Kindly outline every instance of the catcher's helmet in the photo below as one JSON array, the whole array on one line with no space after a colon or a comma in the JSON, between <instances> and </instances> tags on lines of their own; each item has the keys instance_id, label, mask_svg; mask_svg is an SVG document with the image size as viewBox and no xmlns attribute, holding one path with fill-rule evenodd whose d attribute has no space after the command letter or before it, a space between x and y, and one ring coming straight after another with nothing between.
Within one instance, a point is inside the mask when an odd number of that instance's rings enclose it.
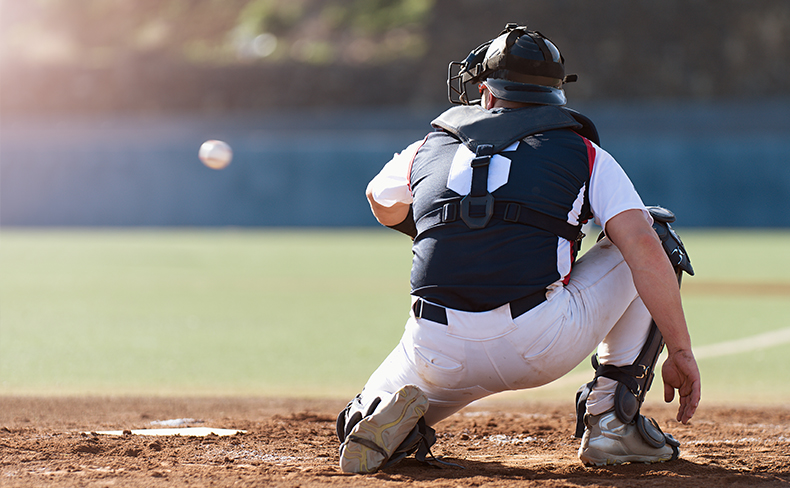
<instances>
[{"instance_id":1,"label":"catcher's helmet","mask_svg":"<svg viewBox=\"0 0 790 488\"><path fill-rule=\"evenodd\" d=\"M451 103L472 104L479 102L479 99L469 101L466 83L483 84L499 99L545 105L564 105L566 100L562 85L568 82L576 81L577 75L565 75L564 60L558 48L547 38L538 32L527 30L527 27L511 23L507 25L498 37L479 46L471 52L463 62L451 62L448 68L448 97ZM452 73L457 66L457 73Z\"/></svg>"}]
</instances>

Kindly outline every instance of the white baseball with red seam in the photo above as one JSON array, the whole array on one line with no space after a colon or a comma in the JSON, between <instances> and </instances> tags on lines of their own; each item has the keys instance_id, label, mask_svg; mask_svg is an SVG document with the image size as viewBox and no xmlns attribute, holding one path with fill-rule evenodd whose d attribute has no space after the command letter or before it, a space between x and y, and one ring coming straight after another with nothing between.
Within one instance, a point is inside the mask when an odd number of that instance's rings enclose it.
<instances>
[{"instance_id":1,"label":"white baseball with red seam","mask_svg":"<svg viewBox=\"0 0 790 488\"><path fill-rule=\"evenodd\" d=\"M224 168L230 164L233 155L231 147L223 141L217 140L208 140L201 145L198 155L203 164L212 169L219 170Z\"/></svg>"}]
</instances>

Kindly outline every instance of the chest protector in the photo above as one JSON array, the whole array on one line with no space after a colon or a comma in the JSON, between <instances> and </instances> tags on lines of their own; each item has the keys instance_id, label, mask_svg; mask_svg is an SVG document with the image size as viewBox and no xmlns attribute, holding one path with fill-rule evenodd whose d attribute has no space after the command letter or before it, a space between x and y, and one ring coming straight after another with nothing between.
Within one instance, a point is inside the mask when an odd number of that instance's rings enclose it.
<instances>
[{"instance_id":1,"label":"chest protector","mask_svg":"<svg viewBox=\"0 0 790 488\"><path fill-rule=\"evenodd\" d=\"M410 178L417 235L413 245L414 257L411 280L413 294L447 307L470 311L489 310L543 289L561 278L557 269L559 238L571 241L570 260L575 259L576 242L581 233L581 225L591 216L586 192L589 185L591 166L586 141L576 133L591 125L577 122L578 115L562 107L540 106L515 110L487 111L478 106L461 106L448 110L431 123L438 130L429 135L413 161ZM462 143L473 153L471 189L469 195L461 195L448 187L452 163ZM510 160L507 182L492 192L488 191L489 163L496 153ZM518 140L518 148L502 152Z\"/></svg>"}]
</instances>

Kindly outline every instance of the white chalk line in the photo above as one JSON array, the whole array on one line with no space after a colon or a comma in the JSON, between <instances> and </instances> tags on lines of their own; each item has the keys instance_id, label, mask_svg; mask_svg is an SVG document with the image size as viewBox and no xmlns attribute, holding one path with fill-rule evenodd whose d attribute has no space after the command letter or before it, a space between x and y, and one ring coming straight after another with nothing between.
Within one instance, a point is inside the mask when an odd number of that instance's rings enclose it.
<instances>
[{"instance_id":1,"label":"white chalk line","mask_svg":"<svg viewBox=\"0 0 790 488\"><path fill-rule=\"evenodd\" d=\"M714 344L692 347L696 360L713 358L761 350L790 343L790 327L752 336ZM544 390L559 388L566 388L571 385L578 386L591 380L593 376L593 371L591 366L589 372L580 372L567 375L549 384L538 388ZM659 365L667 358L666 351L660 356Z\"/></svg>"},{"instance_id":2,"label":"white chalk line","mask_svg":"<svg viewBox=\"0 0 790 488\"><path fill-rule=\"evenodd\" d=\"M696 359L705 359L759 350L790 343L790 327L748 337L720 343L696 347L693 348Z\"/></svg>"},{"instance_id":3,"label":"white chalk line","mask_svg":"<svg viewBox=\"0 0 790 488\"><path fill-rule=\"evenodd\" d=\"M247 433L243 430L229 429L222 429L207 427L188 427L184 428L172 428L152 429L122 430L100 431L95 431L95 434L117 436L122 436L126 434L148 436L195 436L202 437L210 435L225 436L234 435L238 433ZM84 432L84 434L91 434L94 432Z\"/></svg>"},{"instance_id":4,"label":"white chalk line","mask_svg":"<svg viewBox=\"0 0 790 488\"><path fill-rule=\"evenodd\" d=\"M686 441L685 444L688 445L713 446L722 445L731 445L754 444L766 445L766 439L762 438L746 437L739 439L706 440ZM780 443L790 443L790 437L780 435L775 438L769 437L768 440Z\"/></svg>"}]
</instances>

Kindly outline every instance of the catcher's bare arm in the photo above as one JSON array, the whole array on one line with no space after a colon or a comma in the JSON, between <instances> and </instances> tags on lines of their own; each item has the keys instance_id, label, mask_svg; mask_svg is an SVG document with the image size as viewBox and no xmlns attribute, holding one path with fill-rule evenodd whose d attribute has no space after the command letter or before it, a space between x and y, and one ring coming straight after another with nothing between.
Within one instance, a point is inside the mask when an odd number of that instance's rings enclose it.
<instances>
[{"instance_id":1,"label":"catcher's bare arm","mask_svg":"<svg viewBox=\"0 0 790 488\"><path fill-rule=\"evenodd\" d=\"M371 210L376 218L382 225L390 227L397 225L405 220L409 212L410 205L408 204L397 202L390 207L384 206L376 202L369 188L365 193L370 204Z\"/></svg>"},{"instance_id":2,"label":"catcher's bare arm","mask_svg":"<svg viewBox=\"0 0 790 488\"><path fill-rule=\"evenodd\" d=\"M691 342L681 303L680 293L677 284L677 277L655 232L645 219L640 210L629 210L617 215L607 222L606 233L623 255L632 272L635 286L642 300L654 319L665 340L669 356L662 368L662 374L665 387L665 401L670 402L674 397L674 390L678 389L680 404L677 419L685 424L691 419L699 403L701 394L699 371L691 349Z\"/></svg>"}]
</instances>

